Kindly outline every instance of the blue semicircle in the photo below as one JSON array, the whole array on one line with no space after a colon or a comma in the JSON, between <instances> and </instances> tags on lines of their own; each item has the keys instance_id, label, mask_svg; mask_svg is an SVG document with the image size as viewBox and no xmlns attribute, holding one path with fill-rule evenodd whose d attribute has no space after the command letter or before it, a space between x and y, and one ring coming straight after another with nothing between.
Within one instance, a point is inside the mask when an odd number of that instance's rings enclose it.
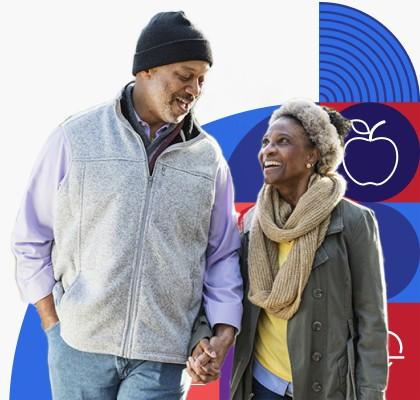
<instances>
[{"instance_id":1,"label":"blue semicircle","mask_svg":"<svg viewBox=\"0 0 420 400\"><path fill-rule=\"evenodd\" d=\"M346 97L343 101L348 102L363 101L378 102L416 102L420 101L419 85L413 65L405 49L394 35L380 22L364 12L348 6L332 3L320 2L320 26L319 30L320 46L320 65L328 62L331 55L337 53L338 61L328 67L339 74L343 74L343 68L350 75L355 65L364 78L353 74L354 79L348 81L352 86L352 92L357 93L357 86L363 87L364 96L353 95L346 91ZM330 91L334 92L334 87L325 80L330 78L324 69L320 69L320 86L329 87L329 91L320 90L320 98L324 101L333 101L334 97L341 99L341 93L336 89L333 96ZM372 93L372 84L377 89ZM353 81L357 78L358 85ZM366 78L370 77L371 82Z\"/></svg>"}]
</instances>

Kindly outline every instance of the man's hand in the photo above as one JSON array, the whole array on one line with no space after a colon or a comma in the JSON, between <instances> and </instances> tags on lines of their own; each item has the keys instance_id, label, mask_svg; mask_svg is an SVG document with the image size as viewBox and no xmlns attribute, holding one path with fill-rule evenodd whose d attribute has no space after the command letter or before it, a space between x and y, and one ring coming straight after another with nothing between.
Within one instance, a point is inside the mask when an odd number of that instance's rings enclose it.
<instances>
[{"instance_id":1,"label":"man's hand","mask_svg":"<svg viewBox=\"0 0 420 400\"><path fill-rule=\"evenodd\" d=\"M51 294L38 301L35 305L41 319L42 327L45 331L46 330L53 325L59 320L55 309L54 300L52 294Z\"/></svg>"},{"instance_id":2,"label":"man's hand","mask_svg":"<svg viewBox=\"0 0 420 400\"><path fill-rule=\"evenodd\" d=\"M206 339L202 339L196 347L187 362L187 370L192 379L192 383L207 383L218 379L220 375L220 370L227 352L234 341L235 330L232 326L223 324L217 324L215 327L215 335L210 340Z\"/></svg>"},{"instance_id":3,"label":"man's hand","mask_svg":"<svg viewBox=\"0 0 420 400\"><path fill-rule=\"evenodd\" d=\"M186 363L187 367L187 371L192 379L192 383L208 383L215 380L219 377L219 371L215 368L210 369L211 365L209 365L210 360L215 360L217 356L216 351L211 347L209 339L205 338L200 341L194 349L191 355Z\"/></svg>"}]
</instances>

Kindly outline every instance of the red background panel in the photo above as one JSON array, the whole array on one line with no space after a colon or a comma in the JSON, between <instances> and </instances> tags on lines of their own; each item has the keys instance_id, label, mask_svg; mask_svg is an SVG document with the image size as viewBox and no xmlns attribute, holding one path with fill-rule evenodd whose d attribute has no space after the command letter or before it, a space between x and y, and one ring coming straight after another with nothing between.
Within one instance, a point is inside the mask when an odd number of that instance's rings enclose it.
<instances>
[{"instance_id":1,"label":"red background panel","mask_svg":"<svg viewBox=\"0 0 420 400\"><path fill-rule=\"evenodd\" d=\"M390 363L389 376L387 394L387 400L401 400L406 399L411 400L420 399L420 388L419 384L420 374L420 303L393 303L388 305L389 319L389 330L399 336L403 348L401 350L398 340L390 333L389 338Z\"/></svg>"}]
</instances>

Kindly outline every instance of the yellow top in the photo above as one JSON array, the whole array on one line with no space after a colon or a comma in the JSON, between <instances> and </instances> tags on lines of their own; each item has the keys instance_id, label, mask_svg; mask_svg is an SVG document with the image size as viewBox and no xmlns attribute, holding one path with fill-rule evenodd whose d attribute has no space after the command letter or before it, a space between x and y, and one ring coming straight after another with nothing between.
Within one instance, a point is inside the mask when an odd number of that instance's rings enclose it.
<instances>
[{"instance_id":1,"label":"yellow top","mask_svg":"<svg viewBox=\"0 0 420 400\"><path fill-rule=\"evenodd\" d=\"M261 311L258 322L257 328L255 350L255 356L259 363L263 365L268 370L275 375L289 382L293 381L287 343L287 321L268 313L264 310ZM279 268L284 263L293 245L293 241L287 242L279 243Z\"/></svg>"}]
</instances>

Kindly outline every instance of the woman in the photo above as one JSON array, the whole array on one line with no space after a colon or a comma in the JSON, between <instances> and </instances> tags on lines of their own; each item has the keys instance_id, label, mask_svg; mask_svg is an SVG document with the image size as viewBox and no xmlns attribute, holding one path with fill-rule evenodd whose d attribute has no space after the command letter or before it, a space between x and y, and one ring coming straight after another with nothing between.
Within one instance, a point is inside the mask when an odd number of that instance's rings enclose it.
<instances>
[{"instance_id":1,"label":"woman","mask_svg":"<svg viewBox=\"0 0 420 400\"><path fill-rule=\"evenodd\" d=\"M375 219L371 210L344 199L345 182L335 170L343 157L344 136L352 125L337 112L304 100L294 100L286 103L272 114L267 132L263 136L259 158L265 181L255 205L244 217L243 228L242 272L244 280L244 313L241 332L236 340L231 395L234 400L292 399L296 400L335 399L383 400L387 377L387 336L385 288L380 244Z\"/></svg>"}]
</instances>

